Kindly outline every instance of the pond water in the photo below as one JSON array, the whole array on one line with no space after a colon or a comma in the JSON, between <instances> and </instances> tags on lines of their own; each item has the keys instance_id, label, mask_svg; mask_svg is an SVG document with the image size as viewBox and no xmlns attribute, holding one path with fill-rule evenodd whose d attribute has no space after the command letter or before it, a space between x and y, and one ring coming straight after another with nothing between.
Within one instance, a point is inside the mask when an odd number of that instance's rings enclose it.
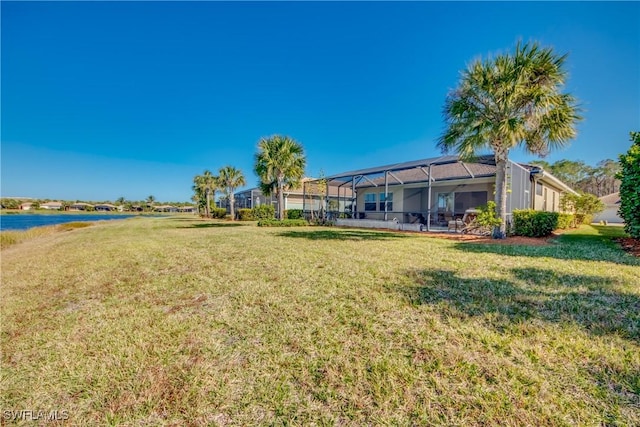
<instances>
[{"instance_id":1,"label":"pond water","mask_svg":"<svg viewBox=\"0 0 640 427\"><path fill-rule=\"evenodd\" d=\"M0 230L24 230L35 227L73 222L84 221L115 220L129 218L136 215L90 214L8 214L0 215Z\"/></svg>"}]
</instances>

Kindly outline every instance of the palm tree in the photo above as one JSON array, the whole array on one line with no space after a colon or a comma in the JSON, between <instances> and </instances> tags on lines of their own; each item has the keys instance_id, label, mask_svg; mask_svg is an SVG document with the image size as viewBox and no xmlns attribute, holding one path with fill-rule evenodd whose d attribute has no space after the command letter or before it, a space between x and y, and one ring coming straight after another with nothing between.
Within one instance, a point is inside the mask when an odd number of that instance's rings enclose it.
<instances>
[{"instance_id":1,"label":"palm tree","mask_svg":"<svg viewBox=\"0 0 640 427\"><path fill-rule=\"evenodd\" d=\"M219 184L224 190L225 195L228 197L230 208L231 219L235 221L234 193L237 188L246 184L245 178L241 170L231 166L226 166L219 170Z\"/></svg>"},{"instance_id":2,"label":"palm tree","mask_svg":"<svg viewBox=\"0 0 640 427\"><path fill-rule=\"evenodd\" d=\"M153 195L149 195L146 200L147 207L151 208L149 209L152 210L153 210L153 205L156 199L155 198Z\"/></svg>"},{"instance_id":3,"label":"palm tree","mask_svg":"<svg viewBox=\"0 0 640 427\"><path fill-rule=\"evenodd\" d=\"M581 118L574 97L559 92L566 79L566 72L562 69L567 55L556 56L550 48L540 48L537 43L523 45L518 42L514 55L504 54L485 61L476 60L463 73L458 87L447 96L443 113L446 123L446 130L437 143L444 153L453 150L458 152L462 158L471 158L484 148L493 151L496 164L495 200L497 213L502 222L494 231L494 238L504 238L506 230L506 170L509 152L513 147L522 146L527 152L544 157L551 149L564 146L576 135L575 125Z\"/></svg>"},{"instance_id":4,"label":"palm tree","mask_svg":"<svg viewBox=\"0 0 640 427\"><path fill-rule=\"evenodd\" d=\"M284 196L283 191L286 185L289 188L298 186L304 172L306 161L304 154L302 145L293 139L287 136L276 135L266 138L262 137L258 144L259 151L255 156L255 171L260 179L260 187L265 195L270 195L275 187L278 197L278 216L280 220L284 219Z\"/></svg>"},{"instance_id":5,"label":"palm tree","mask_svg":"<svg viewBox=\"0 0 640 427\"><path fill-rule=\"evenodd\" d=\"M194 184L193 188L196 193L200 195L204 195L206 199L205 210L205 216L210 218L210 212L211 200L212 194L215 198L215 193L219 187L218 182L218 178L212 175L212 174L209 170L205 170L202 175L197 175L194 179Z\"/></svg>"}]
</instances>

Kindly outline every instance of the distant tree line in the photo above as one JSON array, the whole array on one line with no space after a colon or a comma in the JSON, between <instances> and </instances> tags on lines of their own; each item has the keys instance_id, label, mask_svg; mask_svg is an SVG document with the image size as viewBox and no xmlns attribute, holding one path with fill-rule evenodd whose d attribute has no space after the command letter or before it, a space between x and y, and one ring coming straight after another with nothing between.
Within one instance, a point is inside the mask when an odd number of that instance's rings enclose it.
<instances>
[{"instance_id":1,"label":"distant tree line","mask_svg":"<svg viewBox=\"0 0 640 427\"><path fill-rule=\"evenodd\" d=\"M177 207L192 206L190 203L180 202L157 202L154 196L151 195L144 200L129 200L123 197L120 197L114 201L108 200L104 201L84 200L75 200L47 199L49 198L42 199L20 198L22 199L10 198L0 198L0 202L2 209L20 209L20 206L25 203L30 203L32 210L40 209L43 204L50 202L61 202L61 210L66 210L72 205L80 203L91 205L86 208L87 211L91 211L93 205L108 204L118 207L122 207L122 211L153 211L156 206L161 205L169 205Z\"/></svg>"},{"instance_id":2,"label":"distant tree line","mask_svg":"<svg viewBox=\"0 0 640 427\"><path fill-rule=\"evenodd\" d=\"M577 161L563 159L552 163L541 160L529 162L532 164L543 168L568 185L572 188L580 192L592 194L599 197L619 191L620 185L620 181L616 176L620 170L620 163L610 159L603 160L597 163L596 166L590 166L579 160Z\"/></svg>"}]
</instances>

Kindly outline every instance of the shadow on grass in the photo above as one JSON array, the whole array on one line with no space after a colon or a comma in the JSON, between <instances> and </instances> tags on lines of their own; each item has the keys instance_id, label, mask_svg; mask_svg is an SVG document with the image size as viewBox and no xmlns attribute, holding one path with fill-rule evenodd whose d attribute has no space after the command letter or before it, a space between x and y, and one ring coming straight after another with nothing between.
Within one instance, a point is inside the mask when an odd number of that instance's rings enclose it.
<instances>
[{"instance_id":1,"label":"shadow on grass","mask_svg":"<svg viewBox=\"0 0 640 427\"><path fill-rule=\"evenodd\" d=\"M614 334L640 343L640 297L611 289L618 283L610 279L594 276L575 274L560 274L552 270L532 268L513 268L510 279L467 278L458 276L455 272L444 270L426 270L408 271L407 275L414 281L414 285L399 289L413 304L445 305L441 308L452 317L486 317L491 326L501 331L507 330L511 325L535 320L553 323L575 323L589 333L596 335Z\"/></svg>"},{"instance_id":2,"label":"shadow on grass","mask_svg":"<svg viewBox=\"0 0 640 427\"><path fill-rule=\"evenodd\" d=\"M589 226L560 235L554 240L552 245L546 246L504 245L493 243L489 244L483 243L457 243L454 247L464 252L473 253L492 253L504 255L536 257L548 257L557 259L574 260L603 261L626 265L640 266L640 259L626 253L613 239L624 235L621 229L603 226Z\"/></svg>"},{"instance_id":3,"label":"shadow on grass","mask_svg":"<svg viewBox=\"0 0 640 427\"><path fill-rule=\"evenodd\" d=\"M408 236L384 231L380 232L356 230L338 229L333 229L331 230L315 230L311 231L305 230L296 230L284 231L278 234L280 236L294 238L302 238L312 240L349 240L353 241L366 240L389 240L409 237Z\"/></svg>"},{"instance_id":4,"label":"shadow on grass","mask_svg":"<svg viewBox=\"0 0 640 427\"><path fill-rule=\"evenodd\" d=\"M234 227L238 227L245 226L245 224L232 222L226 223L209 222L205 222L203 223L195 223L191 225L176 227L179 228L217 228Z\"/></svg>"}]
</instances>

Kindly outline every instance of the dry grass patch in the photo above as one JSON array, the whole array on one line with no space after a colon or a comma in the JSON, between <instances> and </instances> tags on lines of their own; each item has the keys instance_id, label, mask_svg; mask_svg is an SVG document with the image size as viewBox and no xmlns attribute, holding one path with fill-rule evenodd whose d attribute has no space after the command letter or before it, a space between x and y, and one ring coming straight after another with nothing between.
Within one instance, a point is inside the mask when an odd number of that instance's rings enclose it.
<instances>
[{"instance_id":1,"label":"dry grass patch","mask_svg":"<svg viewBox=\"0 0 640 427\"><path fill-rule=\"evenodd\" d=\"M472 244L387 232L317 228L290 230L237 226L198 226L202 221L178 218L144 218L96 225L76 232L47 235L3 251L0 308L2 312L2 409L68 409L72 425L270 425L274 424L413 425L557 425L640 424L640 291L637 286L640 261L607 244L585 249L580 242L558 242L542 247ZM594 261L593 252L604 254Z\"/></svg>"}]
</instances>

